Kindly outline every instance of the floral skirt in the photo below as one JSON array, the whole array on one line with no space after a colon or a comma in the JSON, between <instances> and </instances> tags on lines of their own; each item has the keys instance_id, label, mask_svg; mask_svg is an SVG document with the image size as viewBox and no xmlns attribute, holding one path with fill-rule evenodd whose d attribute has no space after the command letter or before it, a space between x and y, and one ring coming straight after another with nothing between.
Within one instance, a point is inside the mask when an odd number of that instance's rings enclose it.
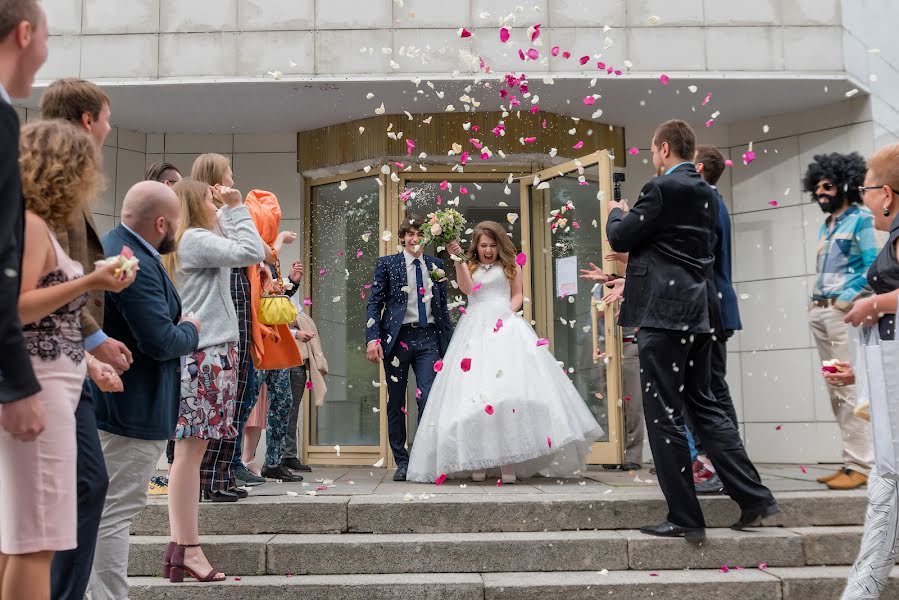
<instances>
[{"instance_id":1,"label":"floral skirt","mask_svg":"<svg viewBox=\"0 0 899 600\"><path fill-rule=\"evenodd\" d=\"M230 342L223 344L200 349L185 358L185 363L181 373L181 382L179 416L174 436L175 439L191 438L210 439L234 438L238 432L233 424L235 413L238 378L238 342Z\"/></svg>"}]
</instances>

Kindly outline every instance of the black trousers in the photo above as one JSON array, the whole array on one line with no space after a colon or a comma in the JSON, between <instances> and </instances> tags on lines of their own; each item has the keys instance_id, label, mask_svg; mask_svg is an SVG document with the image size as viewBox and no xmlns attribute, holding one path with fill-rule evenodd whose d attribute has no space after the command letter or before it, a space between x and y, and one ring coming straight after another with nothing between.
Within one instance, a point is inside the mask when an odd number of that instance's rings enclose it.
<instances>
[{"instance_id":1,"label":"black trousers","mask_svg":"<svg viewBox=\"0 0 899 600\"><path fill-rule=\"evenodd\" d=\"M88 384L86 381L76 411L77 459L77 548L71 550L56 552L51 565L51 599L56 600L82 600L89 582L99 527L108 487L108 474L99 440L93 401Z\"/></svg>"},{"instance_id":2,"label":"black trousers","mask_svg":"<svg viewBox=\"0 0 899 600\"><path fill-rule=\"evenodd\" d=\"M745 510L760 508L775 503L772 493L761 483L760 476L748 457L735 426L719 401L710 394L712 335L647 328L641 328L638 334L645 419L651 448L659 482L668 505L668 522L687 527L704 527L705 523L693 484L690 453L685 433L685 415L689 417L705 444L706 450L731 497Z\"/></svg>"},{"instance_id":3,"label":"black trousers","mask_svg":"<svg viewBox=\"0 0 899 600\"><path fill-rule=\"evenodd\" d=\"M712 343L710 366L711 372L711 393L739 431L739 422L726 378L727 366L727 342L734 334L734 330L726 330L723 336L715 336ZM700 455L705 453L702 443L702 438L697 433L689 419L687 423L693 435L695 447Z\"/></svg>"}]
</instances>

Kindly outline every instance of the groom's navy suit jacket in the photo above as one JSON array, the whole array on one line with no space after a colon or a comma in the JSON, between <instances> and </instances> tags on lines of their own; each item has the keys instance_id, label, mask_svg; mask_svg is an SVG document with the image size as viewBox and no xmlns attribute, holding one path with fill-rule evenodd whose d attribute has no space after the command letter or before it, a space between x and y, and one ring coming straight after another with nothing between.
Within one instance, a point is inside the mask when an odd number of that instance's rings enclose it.
<instances>
[{"instance_id":1,"label":"groom's navy suit jacket","mask_svg":"<svg viewBox=\"0 0 899 600\"><path fill-rule=\"evenodd\" d=\"M366 330L366 343L380 338L385 357L390 357L397 341L406 311L409 292L416 292L415 282L408 282L404 252L393 255L379 258L376 265L373 284L367 307L368 324ZM431 312L438 335L440 356L443 356L449 344L452 333L452 325L449 316L447 294L447 281L432 283ZM436 268L443 268L443 261L432 256L422 255L426 268L422 277L430 277L429 273Z\"/></svg>"}]
</instances>

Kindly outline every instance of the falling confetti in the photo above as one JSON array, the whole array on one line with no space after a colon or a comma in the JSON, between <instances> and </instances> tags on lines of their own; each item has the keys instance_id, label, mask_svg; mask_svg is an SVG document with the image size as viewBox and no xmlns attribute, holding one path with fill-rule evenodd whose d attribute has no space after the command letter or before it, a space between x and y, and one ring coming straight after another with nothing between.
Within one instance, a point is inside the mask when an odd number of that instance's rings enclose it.
<instances>
[{"instance_id":1,"label":"falling confetti","mask_svg":"<svg viewBox=\"0 0 899 600\"><path fill-rule=\"evenodd\" d=\"M659 79L663 86L664 85L668 85L670 82L670 78L667 74L662 74Z\"/></svg>"},{"instance_id":2,"label":"falling confetti","mask_svg":"<svg viewBox=\"0 0 899 600\"><path fill-rule=\"evenodd\" d=\"M433 366L434 371L439 373L443 368L443 360L439 360L434 363L434 368Z\"/></svg>"},{"instance_id":3,"label":"falling confetti","mask_svg":"<svg viewBox=\"0 0 899 600\"><path fill-rule=\"evenodd\" d=\"M485 406L485 412L489 415L493 415L494 413L494 408L493 406L488 404L488 405Z\"/></svg>"},{"instance_id":4,"label":"falling confetti","mask_svg":"<svg viewBox=\"0 0 899 600\"><path fill-rule=\"evenodd\" d=\"M472 359L470 358L462 358L460 366L463 372L469 372L471 368Z\"/></svg>"},{"instance_id":5,"label":"falling confetti","mask_svg":"<svg viewBox=\"0 0 899 600\"><path fill-rule=\"evenodd\" d=\"M447 476L444 472L437 477L435 481L435 485L439 486L443 484L446 480Z\"/></svg>"}]
</instances>

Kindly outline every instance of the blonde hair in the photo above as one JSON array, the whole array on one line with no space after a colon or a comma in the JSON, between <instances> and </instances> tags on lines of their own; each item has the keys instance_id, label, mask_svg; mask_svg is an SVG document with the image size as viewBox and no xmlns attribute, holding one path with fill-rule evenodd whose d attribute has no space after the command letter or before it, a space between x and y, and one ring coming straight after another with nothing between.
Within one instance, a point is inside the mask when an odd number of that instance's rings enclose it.
<instances>
[{"instance_id":1,"label":"blonde hair","mask_svg":"<svg viewBox=\"0 0 899 600\"><path fill-rule=\"evenodd\" d=\"M230 162L227 157L220 154L212 153L206 153L197 157L193 163L190 175L192 179L205 183L212 186L223 183L224 175L230 167Z\"/></svg>"},{"instance_id":2,"label":"blonde hair","mask_svg":"<svg viewBox=\"0 0 899 600\"><path fill-rule=\"evenodd\" d=\"M95 194L101 180L97 150L90 136L80 128L61 120L45 120L23 126L20 137L20 153L19 162L25 207L47 222L52 229L59 231L67 229Z\"/></svg>"},{"instance_id":3,"label":"blonde hair","mask_svg":"<svg viewBox=\"0 0 899 600\"><path fill-rule=\"evenodd\" d=\"M180 220L175 235L176 249L186 230L192 228L200 228L210 230L215 226L215 222L210 218L206 205L206 194L210 186L206 182L185 179L171 186L180 200ZM163 264L174 282L180 269L177 250L163 256Z\"/></svg>"},{"instance_id":4,"label":"blonde hair","mask_svg":"<svg viewBox=\"0 0 899 600\"><path fill-rule=\"evenodd\" d=\"M882 148L876 152L867 159L867 166L869 171L876 175L876 185L888 185L893 189L894 193L899 194L899 144L892 144Z\"/></svg>"},{"instance_id":5,"label":"blonde hair","mask_svg":"<svg viewBox=\"0 0 899 600\"><path fill-rule=\"evenodd\" d=\"M516 262L516 250L504 229L499 223L492 221L482 221L475 226L472 236L472 242L467 252L469 269L472 274L480 264L477 248L482 236L486 236L497 243L498 251L498 262L502 265L504 273L510 281L514 281L518 273L518 266Z\"/></svg>"}]
</instances>

